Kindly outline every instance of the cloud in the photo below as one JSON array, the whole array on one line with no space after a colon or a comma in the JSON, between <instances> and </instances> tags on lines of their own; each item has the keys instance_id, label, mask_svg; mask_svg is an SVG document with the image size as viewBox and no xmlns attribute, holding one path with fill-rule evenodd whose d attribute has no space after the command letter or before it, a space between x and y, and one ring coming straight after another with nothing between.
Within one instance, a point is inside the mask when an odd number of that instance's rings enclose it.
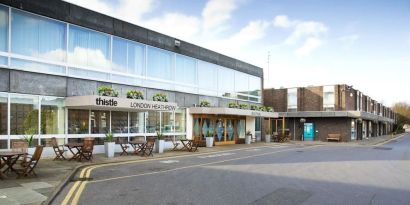
<instances>
[{"instance_id":1,"label":"cloud","mask_svg":"<svg viewBox=\"0 0 410 205\"><path fill-rule=\"evenodd\" d=\"M316 49L320 46L322 45L322 41L320 39L313 37L309 37L302 46L298 48L295 52L298 56L307 56Z\"/></svg>"},{"instance_id":2,"label":"cloud","mask_svg":"<svg viewBox=\"0 0 410 205\"><path fill-rule=\"evenodd\" d=\"M214 41L209 44L211 48L220 52L233 54L238 51L258 40L263 38L266 34L267 30L271 24L267 21L259 20L253 20L255 21L250 21L247 25L241 28L239 32L227 38L220 40Z\"/></svg>"},{"instance_id":3,"label":"cloud","mask_svg":"<svg viewBox=\"0 0 410 205\"><path fill-rule=\"evenodd\" d=\"M295 24L294 23L290 21L286 15L279 15L274 18L274 20L273 25L277 27L287 28L293 25L291 24Z\"/></svg>"},{"instance_id":4,"label":"cloud","mask_svg":"<svg viewBox=\"0 0 410 205\"><path fill-rule=\"evenodd\" d=\"M312 21L291 20L285 15L279 15L274 18L273 23L274 26L280 28L287 28L292 29L291 34L285 39L284 44L287 45L293 45L299 47L295 50L295 54L302 56L307 56L315 50L322 45L323 40L321 39L327 34L328 28L322 22Z\"/></svg>"},{"instance_id":5,"label":"cloud","mask_svg":"<svg viewBox=\"0 0 410 205\"><path fill-rule=\"evenodd\" d=\"M205 6L205 7L202 12L203 23L203 27L205 30L215 28L222 25L223 24L228 20L231 18L231 14L237 7L235 0L209 0Z\"/></svg>"},{"instance_id":6,"label":"cloud","mask_svg":"<svg viewBox=\"0 0 410 205\"><path fill-rule=\"evenodd\" d=\"M200 30L200 25L201 25L200 21L197 17L193 16L188 16L183 14L177 13L167 13L161 17L157 18L150 19L141 25L154 29L159 32L179 38L183 39L187 39L197 34Z\"/></svg>"},{"instance_id":7,"label":"cloud","mask_svg":"<svg viewBox=\"0 0 410 205\"><path fill-rule=\"evenodd\" d=\"M360 36L356 34L351 34L353 35L349 35L343 36L337 39L342 43L342 47L345 49L350 49L350 46L351 48L358 39L359 41Z\"/></svg>"}]
</instances>

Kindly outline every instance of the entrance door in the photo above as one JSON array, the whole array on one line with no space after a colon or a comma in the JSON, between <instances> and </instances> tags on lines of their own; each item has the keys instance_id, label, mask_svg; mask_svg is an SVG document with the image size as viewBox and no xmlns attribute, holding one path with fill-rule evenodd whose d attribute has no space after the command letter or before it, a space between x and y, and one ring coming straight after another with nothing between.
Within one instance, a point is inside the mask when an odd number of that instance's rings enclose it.
<instances>
[{"instance_id":1,"label":"entrance door","mask_svg":"<svg viewBox=\"0 0 410 205\"><path fill-rule=\"evenodd\" d=\"M357 124L357 133L356 131L357 135L357 140L362 140L363 136L363 124L359 122Z\"/></svg>"},{"instance_id":2,"label":"entrance door","mask_svg":"<svg viewBox=\"0 0 410 205\"><path fill-rule=\"evenodd\" d=\"M314 124L312 123L304 123L304 140L307 141L313 141L314 139Z\"/></svg>"}]
</instances>

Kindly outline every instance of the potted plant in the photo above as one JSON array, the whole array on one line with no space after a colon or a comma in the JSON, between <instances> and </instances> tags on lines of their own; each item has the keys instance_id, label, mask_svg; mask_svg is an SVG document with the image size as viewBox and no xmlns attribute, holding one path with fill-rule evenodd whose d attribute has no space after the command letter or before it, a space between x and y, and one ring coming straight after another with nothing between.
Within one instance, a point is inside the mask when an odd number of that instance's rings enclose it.
<instances>
[{"instance_id":1,"label":"potted plant","mask_svg":"<svg viewBox=\"0 0 410 205\"><path fill-rule=\"evenodd\" d=\"M143 94L141 91L135 90L129 90L127 93L127 98L132 99L139 99L143 100L144 99Z\"/></svg>"},{"instance_id":2,"label":"potted plant","mask_svg":"<svg viewBox=\"0 0 410 205\"><path fill-rule=\"evenodd\" d=\"M112 87L106 86L101 86L97 88L98 93L100 96L117 97L118 97L118 92L113 89Z\"/></svg>"},{"instance_id":3,"label":"potted plant","mask_svg":"<svg viewBox=\"0 0 410 205\"><path fill-rule=\"evenodd\" d=\"M25 136L23 136L23 140L28 144L28 148L27 152L30 154L33 154L35 149L34 147L35 145L34 135L35 131L33 128L29 128L29 129L25 131Z\"/></svg>"},{"instance_id":4,"label":"potted plant","mask_svg":"<svg viewBox=\"0 0 410 205\"><path fill-rule=\"evenodd\" d=\"M228 104L228 107L231 108L238 108L238 104L234 102L232 102Z\"/></svg>"},{"instance_id":5,"label":"potted plant","mask_svg":"<svg viewBox=\"0 0 410 205\"><path fill-rule=\"evenodd\" d=\"M115 146L114 137L113 133L111 131L105 134L105 140L104 144L105 152L106 157L110 158L114 157L115 150Z\"/></svg>"},{"instance_id":6,"label":"potted plant","mask_svg":"<svg viewBox=\"0 0 410 205\"><path fill-rule=\"evenodd\" d=\"M248 105L246 104L239 104L239 108L242 109L248 109Z\"/></svg>"},{"instance_id":7,"label":"potted plant","mask_svg":"<svg viewBox=\"0 0 410 205\"><path fill-rule=\"evenodd\" d=\"M202 107L210 107L210 102L206 101L208 100L204 100L200 102L199 106Z\"/></svg>"},{"instance_id":8,"label":"potted plant","mask_svg":"<svg viewBox=\"0 0 410 205\"><path fill-rule=\"evenodd\" d=\"M266 106L265 109L267 112L273 112L273 108L269 106Z\"/></svg>"},{"instance_id":9,"label":"potted plant","mask_svg":"<svg viewBox=\"0 0 410 205\"><path fill-rule=\"evenodd\" d=\"M160 153L160 154L164 152L165 142L164 138L166 137L160 132L155 133L157 134L157 140L155 142L155 151L156 153Z\"/></svg>"},{"instance_id":10,"label":"potted plant","mask_svg":"<svg viewBox=\"0 0 410 205\"><path fill-rule=\"evenodd\" d=\"M266 111L265 107L263 106L259 106L259 111Z\"/></svg>"},{"instance_id":11,"label":"potted plant","mask_svg":"<svg viewBox=\"0 0 410 205\"><path fill-rule=\"evenodd\" d=\"M245 138L245 144L251 144L252 134L252 132L248 130L246 133Z\"/></svg>"},{"instance_id":12,"label":"potted plant","mask_svg":"<svg viewBox=\"0 0 410 205\"><path fill-rule=\"evenodd\" d=\"M212 132L208 130L207 132L206 141L206 147L213 147L214 137Z\"/></svg>"},{"instance_id":13,"label":"potted plant","mask_svg":"<svg viewBox=\"0 0 410 205\"><path fill-rule=\"evenodd\" d=\"M258 110L258 106L256 105L250 105L250 109L253 110Z\"/></svg>"},{"instance_id":14,"label":"potted plant","mask_svg":"<svg viewBox=\"0 0 410 205\"><path fill-rule=\"evenodd\" d=\"M271 141L271 132L270 128L267 128L266 130L265 141L266 143L270 143Z\"/></svg>"},{"instance_id":15,"label":"potted plant","mask_svg":"<svg viewBox=\"0 0 410 205\"><path fill-rule=\"evenodd\" d=\"M153 96L153 101L168 102L167 95L162 93L158 93Z\"/></svg>"}]
</instances>

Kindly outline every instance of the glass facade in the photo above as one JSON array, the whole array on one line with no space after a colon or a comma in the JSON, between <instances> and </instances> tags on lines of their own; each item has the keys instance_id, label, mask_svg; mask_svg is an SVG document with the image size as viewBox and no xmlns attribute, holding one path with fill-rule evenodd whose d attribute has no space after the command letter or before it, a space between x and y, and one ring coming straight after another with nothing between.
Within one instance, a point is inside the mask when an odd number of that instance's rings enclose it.
<instances>
[{"instance_id":1,"label":"glass facade","mask_svg":"<svg viewBox=\"0 0 410 205\"><path fill-rule=\"evenodd\" d=\"M87 110L74 110L70 109L69 111L68 109L68 134L88 134L89 132L89 111Z\"/></svg>"},{"instance_id":2,"label":"glass facade","mask_svg":"<svg viewBox=\"0 0 410 205\"><path fill-rule=\"evenodd\" d=\"M126 112L113 112L115 111L111 112L111 129L112 133L128 133L128 113Z\"/></svg>"},{"instance_id":3,"label":"glass facade","mask_svg":"<svg viewBox=\"0 0 410 205\"><path fill-rule=\"evenodd\" d=\"M54 61L65 61L66 29L65 24L55 21L48 20L41 17L16 10L13 10L11 18L11 28L12 26L11 35L11 51L14 53L27 56Z\"/></svg>"},{"instance_id":4,"label":"glass facade","mask_svg":"<svg viewBox=\"0 0 410 205\"><path fill-rule=\"evenodd\" d=\"M109 132L110 130L110 112L108 111L91 111L90 119L91 127L91 134L104 134Z\"/></svg>"},{"instance_id":5,"label":"glass facade","mask_svg":"<svg viewBox=\"0 0 410 205\"><path fill-rule=\"evenodd\" d=\"M5 52L6 56L0 56L0 65L5 65L12 68L36 72L70 76L80 78L104 81L184 92L195 94L201 94L257 102L261 102L261 78L229 69L221 66L135 42L67 23L43 17L38 15L12 8L9 14L9 7L0 5L0 52ZM11 49L7 49L10 40ZM12 38L7 37L10 32Z\"/></svg>"},{"instance_id":6,"label":"glass facade","mask_svg":"<svg viewBox=\"0 0 410 205\"><path fill-rule=\"evenodd\" d=\"M10 135L27 135L38 134L38 127L39 114L38 116L39 107L38 96L31 96L12 94L10 97Z\"/></svg>"},{"instance_id":7,"label":"glass facade","mask_svg":"<svg viewBox=\"0 0 410 205\"><path fill-rule=\"evenodd\" d=\"M146 132L149 133L155 133L159 131L160 131L160 112L151 111L147 111L149 112L146 112L146 123L147 121L146 128Z\"/></svg>"},{"instance_id":8,"label":"glass facade","mask_svg":"<svg viewBox=\"0 0 410 205\"><path fill-rule=\"evenodd\" d=\"M9 19L8 8L0 5L0 51L5 52L7 52L8 48L8 29Z\"/></svg>"},{"instance_id":9,"label":"glass facade","mask_svg":"<svg viewBox=\"0 0 410 205\"><path fill-rule=\"evenodd\" d=\"M64 98L50 97L41 97L41 134L64 134L65 111L64 108Z\"/></svg>"}]
</instances>

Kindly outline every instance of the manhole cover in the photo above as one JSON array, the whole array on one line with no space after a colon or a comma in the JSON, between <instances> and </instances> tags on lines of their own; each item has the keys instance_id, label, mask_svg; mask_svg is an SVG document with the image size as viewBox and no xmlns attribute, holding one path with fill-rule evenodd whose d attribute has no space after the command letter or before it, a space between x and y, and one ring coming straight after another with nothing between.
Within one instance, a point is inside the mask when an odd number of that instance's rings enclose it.
<instances>
[{"instance_id":1,"label":"manhole cover","mask_svg":"<svg viewBox=\"0 0 410 205\"><path fill-rule=\"evenodd\" d=\"M390 147L376 147L373 149L384 150L392 150L392 148Z\"/></svg>"}]
</instances>

